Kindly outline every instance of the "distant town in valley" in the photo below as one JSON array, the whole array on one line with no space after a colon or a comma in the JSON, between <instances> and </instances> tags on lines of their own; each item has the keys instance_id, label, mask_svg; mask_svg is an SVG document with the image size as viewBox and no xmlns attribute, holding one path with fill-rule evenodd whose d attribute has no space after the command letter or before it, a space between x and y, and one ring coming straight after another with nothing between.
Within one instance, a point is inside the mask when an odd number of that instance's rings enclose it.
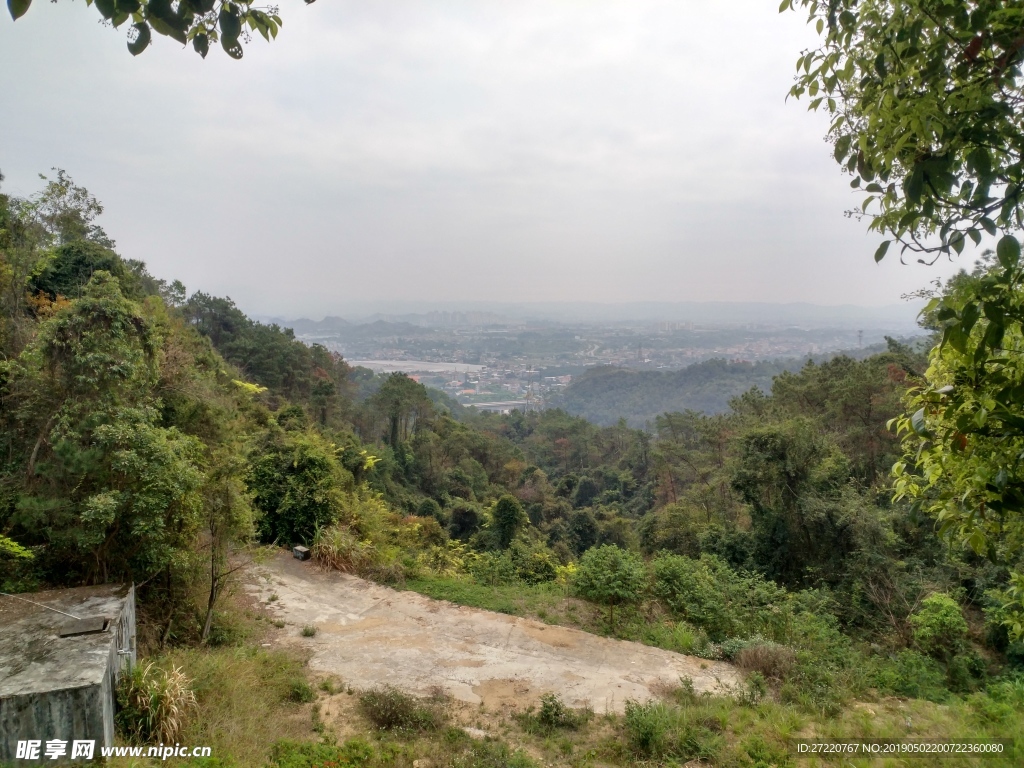
<instances>
[{"instance_id":1,"label":"distant town in valley","mask_svg":"<svg viewBox=\"0 0 1024 768\"><path fill-rule=\"evenodd\" d=\"M924 332L916 325L916 307L909 304L879 308L723 303L531 306L511 308L503 312L472 310L352 313L348 317L330 316L320 319L262 318L293 329L298 340L319 344L344 356L349 363L378 373L403 372L428 386L442 391L462 404L495 411L529 410L562 403L559 397L573 380L590 370L608 366L638 371L677 371L712 359L734 364L805 360L843 352L856 355L878 349L888 336L907 340Z\"/></svg>"}]
</instances>

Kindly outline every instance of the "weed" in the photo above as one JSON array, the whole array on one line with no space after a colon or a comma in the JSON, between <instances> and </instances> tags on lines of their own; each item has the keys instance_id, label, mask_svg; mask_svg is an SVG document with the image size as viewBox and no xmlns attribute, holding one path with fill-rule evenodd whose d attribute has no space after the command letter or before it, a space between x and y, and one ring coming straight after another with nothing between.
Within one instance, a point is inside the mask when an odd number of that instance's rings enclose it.
<instances>
[{"instance_id":1,"label":"weed","mask_svg":"<svg viewBox=\"0 0 1024 768\"><path fill-rule=\"evenodd\" d=\"M720 733L722 726L720 720L713 717L701 707L670 707L659 702L639 703L635 701L627 701L623 723L628 745L636 756L644 758L673 758L683 760L699 759L714 761L724 746L724 740Z\"/></svg>"},{"instance_id":2,"label":"weed","mask_svg":"<svg viewBox=\"0 0 1024 768\"><path fill-rule=\"evenodd\" d=\"M270 623L275 627L279 629L283 629L287 624L282 620L274 620Z\"/></svg>"},{"instance_id":3,"label":"weed","mask_svg":"<svg viewBox=\"0 0 1024 768\"><path fill-rule=\"evenodd\" d=\"M315 691L305 679L299 678L295 678L290 685L288 695L288 700L298 703L308 703L314 701L316 697Z\"/></svg>"},{"instance_id":4,"label":"weed","mask_svg":"<svg viewBox=\"0 0 1024 768\"><path fill-rule=\"evenodd\" d=\"M117 697L119 708L116 717L118 729L127 740L140 744L153 743L174 743L179 740L186 722L197 706L195 695L190 686L190 681L178 667L172 667L170 671L157 669L152 662L144 666L138 665L121 676Z\"/></svg>"},{"instance_id":5,"label":"weed","mask_svg":"<svg viewBox=\"0 0 1024 768\"><path fill-rule=\"evenodd\" d=\"M301 636L310 638L315 637L319 629L314 625L307 625L302 628L301 632Z\"/></svg>"},{"instance_id":6,"label":"weed","mask_svg":"<svg viewBox=\"0 0 1024 768\"><path fill-rule=\"evenodd\" d=\"M273 593L268 597L268 602L275 602L279 600L279 596L275 593Z\"/></svg>"},{"instance_id":7,"label":"weed","mask_svg":"<svg viewBox=\"0 0 1024 768\"><path fill-rule=\"evenodd\" d=\"M336 768L353 768L367 764L375 757L375 749L371 744L361 739L351 739L340 745L305 743L287 740L276 743L271 752L270 768L322 768L327 765Z\"/></svg>"},{"instance_id":8,"label":"weed","mask_svg":"<svg viewBox=\"0 0 1024 768\"><path fill-rule=\"evenodd\" d=\"M359 697L360 710L379 729L410 733L414 732L435 731L447 720L446 699L436 696L423 701L390 686L382 686L361 693Z\"/></svg>"},{"instance_id":9,"label":"weed","mask_svg":"<svg viewBox=\"0 0 1024 768\"><path fill-rule=\"evenodd\" d=\"M767 681L762 673L754 671L750 673L745 684L739 692L738 698L741 704L752 707L757 705L767 696L769 689Z\"/></svg>"},{"instance_id":10,"label":"weed","mask_svg":"<svg viewBox=\"0 0 1024 768\"><path fill-rule=\"evenodd\" d=\"M545 734L560 729L576 730L584 726L593 717L593 712L588 709L574 709L566 706L556 693L547 693L541 697L539 710L534 712L532 707L524 713L518 716L519 724L529 733L538 733Z\"/></svg>"},{"instance_id":11,"label":"weed","mask_svg":"<svg viewBox=\"0 0 1024 768\"><path fill-rule=\"evenodd\" d=\"M345 689L343 685L335 685L335 682L333 678L328 677L320 681L319 686L320 689L329 695L333 695L341 692Z\"/></svg>"}]
</instances>

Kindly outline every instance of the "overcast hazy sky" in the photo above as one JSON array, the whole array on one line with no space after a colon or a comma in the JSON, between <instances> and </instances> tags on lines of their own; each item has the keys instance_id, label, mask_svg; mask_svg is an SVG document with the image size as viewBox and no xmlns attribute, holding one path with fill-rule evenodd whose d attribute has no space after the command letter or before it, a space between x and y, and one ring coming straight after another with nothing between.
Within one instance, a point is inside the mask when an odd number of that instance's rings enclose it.
<instances>
[{"instance_id":1,"label":"overcast hazy sky","mask_svg":"<svg viewBox=\"0 0 1024 768\"><path fill-rule=\"evenodd\" d=\"M125 256L144 259L156 275L232 298L253 314L341 315L351 299L548 301L733 300L885 305L955 267L872 263L876 239L842 213L857 202L822 141L826 119L785 98L799 51L815 39L797 14L777 15L778 0L325 0L310 6L284 0L282 34L271 46L256 37L239 63L214 50L206 61L163 37L135 60L125 50L124 33L99 26L97 13L82 2L36 2L22 20L0 19L0 163L7 193L26 195L38 189L37 173L62 166L107 205L102 222Z\"/></svg>"}]
</instances>

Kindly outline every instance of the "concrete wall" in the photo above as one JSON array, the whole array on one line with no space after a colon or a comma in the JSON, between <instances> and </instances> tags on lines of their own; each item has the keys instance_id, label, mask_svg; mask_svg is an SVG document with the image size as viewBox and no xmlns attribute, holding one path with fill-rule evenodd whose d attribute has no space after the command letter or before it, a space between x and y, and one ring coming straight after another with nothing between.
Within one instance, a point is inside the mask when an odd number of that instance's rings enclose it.
<instances>
[{"instance_id":1,"label":"concrete wall","mask_svg":"<svg viewBox=\"0 0 1024 768\"><path fill-rule=\"evenodd\" d=\"M117 685L123 671L128 670L136 661L135 595L133 586L128 592L119 613L102 636L90 636L88 640L106 643L105 663L91 683L71 687L52 687L48 690L30 691L0 697L0 764L15 760L18 740L36 739L45 743L49 739L61 739L70 742L74 740L95 740L97 758L100 747L114 744L114 721ZM49 765L58 761L46 760Z\"/></svg>"},{"instance_id":2,"label":"concrete wall","mask_svg":"<svg viewBox=\"0 0 1024 768\"><path fill-rule=\"evenodd\" d=\"M93 685L72 689L66 689L37 694L28 694L0 699L0 759L0 763L15 760L18 739L36 739L44 742L49 739L62 739L70 742L76 739L95 739L98 754L99 746L113 744L113 712L110 692L106 685ZM56 761L46 760L50 764Z\"/></svg>"}]
</instances>

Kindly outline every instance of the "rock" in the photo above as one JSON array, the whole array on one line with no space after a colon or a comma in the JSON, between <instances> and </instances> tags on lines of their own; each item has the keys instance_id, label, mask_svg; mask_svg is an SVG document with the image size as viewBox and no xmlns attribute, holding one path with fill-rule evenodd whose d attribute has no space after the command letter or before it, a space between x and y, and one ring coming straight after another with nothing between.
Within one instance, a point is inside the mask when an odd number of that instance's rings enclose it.
<instances>
[{"instance_id":1,"label":"rock","mask_svg":"<svg viewBox=\"0 0 1024 768\"><path fill-rule=\"evenodd\" d=\"M477 728L469 727L462 728L468 736L475 739L485 739L490 735L485 731Z\"/></svg>"}]
</instances>

